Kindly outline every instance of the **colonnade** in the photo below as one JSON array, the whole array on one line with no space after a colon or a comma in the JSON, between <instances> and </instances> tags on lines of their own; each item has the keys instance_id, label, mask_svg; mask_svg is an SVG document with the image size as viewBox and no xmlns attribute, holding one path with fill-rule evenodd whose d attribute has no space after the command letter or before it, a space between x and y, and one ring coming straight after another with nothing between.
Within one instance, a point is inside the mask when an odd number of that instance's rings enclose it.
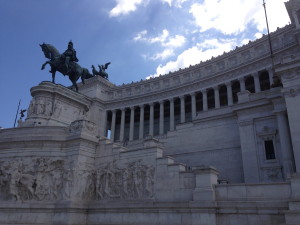
<instances>
[{"instance_id":1,"label":"colonnade","mask_svg":"<svg viewBox=\"0 0 300 225\"><path fill-rule=\"evenodd\" d=\"M159 126L159 135L163 135L166 130L171 131L175 131L175 100L180 99L180 116L176 114L178 117L180 123L186 123L186 103L187 95L190 99L190 112L191 120L195 119L197 115L197 96L202 93L202 111L207 111L211 108L208 104L208 92L213 93L214 99L214 108L221 108L220 99L220 86L226 86L226 91L227 105L230 106L237 102L232 98L236 93L251 89L251 85L254 86L254 92L259 92L266 89L269 89L272 82L272 75L270 71L264 74L267 75L267 87L262 86L262 80L259 73L255 73L251 75L253 82L250 86L246 84L246 80L250 76L239 78L238 80L226 82L223 84L193 92L185 95L177 96L167 99L140 105L111 110L111 120L110 125L111 131L110 138L115 141L116 137L116 129L117 111L121 111L119 130L118 131L119 141L125 141L124 135L125 125L125 115L126 109L130 108L129 131L129 135L128 140L131 141L138 137L138 139L143 139L145 134L145 108L146 106L150 108L147 116L148 130L146 133L151 136L154 136L154 105L159 103L159 116L158 120ZM168 127L166 127L165 119L165 103L168 102L169 109L168 114ZM139 123L138 128L137 129L135 116L136 109L139 114ZM237 81L239 88L233 90L232 84ZM134 135L135 129L138 130L138 135Z\"/></svg>"}]
</instances>

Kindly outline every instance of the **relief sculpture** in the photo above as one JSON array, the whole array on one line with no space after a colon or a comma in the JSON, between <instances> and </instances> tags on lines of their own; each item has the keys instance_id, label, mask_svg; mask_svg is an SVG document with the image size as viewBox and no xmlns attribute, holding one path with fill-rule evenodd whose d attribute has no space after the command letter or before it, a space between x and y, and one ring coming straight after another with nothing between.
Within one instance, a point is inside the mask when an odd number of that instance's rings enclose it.
<instances>
[{"instance_id":1,"label":"relief sculpture","mask_svg":"<svg viewBox=\"0 0 300 225\"><path fill-rule=\"evenodd\" d=\"M73 192L76 197L85 199L94 197L93 171L76 171L64 168L65 164L63 160L56 160L45 158L33 158L25 160L19 160L0 162L0 198L4 200L13 200L17 201L32 200L40 201L49 200L66 200L71 198ZM74 178L74 173L76 176L75 182L77 179L76 187L75 191Z\"/></svg>"},{"instance_id":2,"label":"relief sculpture","mask_svg":"<svg viewBox=\"0 0 300 225\"><path fill-rule=\"evenodd\" d=\"M121 169L113 167L111 164L103 168L98 169L96 172L96 195L97 199L136 199L151 198L153 197L154 175L154 166L141 165L139 161L137 162L129 163L126 167Z\"/></svg>"}]
</instances>

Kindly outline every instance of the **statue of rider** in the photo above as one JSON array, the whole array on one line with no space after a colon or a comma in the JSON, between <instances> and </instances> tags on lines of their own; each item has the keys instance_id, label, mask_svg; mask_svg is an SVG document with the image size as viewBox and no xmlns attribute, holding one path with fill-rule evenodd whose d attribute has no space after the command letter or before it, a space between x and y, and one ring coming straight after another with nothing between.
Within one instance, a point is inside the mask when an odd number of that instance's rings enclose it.
<instances>
[{"instance_id":1,"label":"statue of rider","mask_svg":"<svg viewBox=\"0 0 300 225\"><path fill-rule=\"evenodd\" d=\"M73 42L71 41L69 41L67 50L63 53L63 54L65 58L65 60L66 72L67 70L66 74L69 74L71 71L70 62L75 62L73 61L77 62L79 61L76 55L76 52L74 48L73 47Z\"/></svg>"}]
</instances>

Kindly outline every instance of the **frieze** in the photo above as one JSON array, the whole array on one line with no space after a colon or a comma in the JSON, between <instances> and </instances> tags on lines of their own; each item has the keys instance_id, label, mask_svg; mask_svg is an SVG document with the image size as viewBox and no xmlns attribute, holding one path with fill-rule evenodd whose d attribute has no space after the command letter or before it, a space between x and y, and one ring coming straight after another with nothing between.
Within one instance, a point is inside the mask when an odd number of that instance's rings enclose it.
<instances>
[{"instance_id":1,"label":"frieze","mask_svg":"<svg viewBox=\"0 0 300 225\"><path fill-rule=\"evenodd\" d=\"M8 201L50 201L75 199L90 200L99 199L97 200L108 199L147 199L152 198L154 194L155 168L151 165L144 165L139 161L128 163L125 167L121 168L109 164L105 167L94 170L92 169L70 169L64 160L60 159L54 159L44 157L40 158L32 158L7 160L0 162L0 199Z\"/></svg>"},{"instance_id":2,"label":"frieze","mask_svg":"<svg viewBox=\"0 0 300 225\"><path fill-rule=\"evenodd\" d=\"M82 132L83 131L92 134L96 134L96 126L93 122L86 120L82 119L84 120L77 120L72 122L69 127L69 132L72 134L78 134Z\"/></svg>"},{"instance_id":3,"label":"frieze","mask_svg":"<svg viewBox=\"0 0 300 225\"><path fill-rule=\"evenodd\" d=\"M103 168L99 168L96 172L96 197L98 200L107 199L145 199L153 197L154 189L154 176L155 170L153 166L146 165L142 165L140 161L129 163L125 168L118 168L109 164Z\"/></svg>"},{"instance_id":4,"label":"frieze","mask_svg":"<svg viewBox=\"0 0 300 225\"><path fill-rule=\"evenodd\" d=\"M65 161L60 159L40 158L29 158L24 160L20 159L9 160L0 162L0 193L3 200L23 201L30 200L42 201L49 200L63 200L70 199L72 195L85 199L85 195L86 183L84 182L77 186L77 190L82 190L75 194L72 189L74 184L74 180L73 178L76 173L75 170L66 169ZM81 180L86 180L86 174L80 177Z\"/></svg>"}]
</instances>

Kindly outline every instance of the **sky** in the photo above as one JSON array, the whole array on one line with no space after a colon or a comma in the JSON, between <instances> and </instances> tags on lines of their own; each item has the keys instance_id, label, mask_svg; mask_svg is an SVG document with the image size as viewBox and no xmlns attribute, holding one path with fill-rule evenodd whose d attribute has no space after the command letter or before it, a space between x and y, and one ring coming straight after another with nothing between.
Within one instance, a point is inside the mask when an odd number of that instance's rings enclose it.
<instances>
[{"instance_id":1,"label":"sky","mask_svg":"<svg viewBox=\"0 0 300 225\"><path fill-rule=\"evenodd\" d=\"M45 70L40 69L46 59L39 45L43 43L52 44L62 53L67 49L68 42L72 40L81 66L87 68L91 71L91 65L100 65L111 62L106 72L109 74L109 80L116 85L120 85L143 80L193 65L224 53L258 38L267 33L264 12L262 4L264 0L0 0L0 127L5 128L13 127L19 101L21 99L20 109L27 109L31 99L30 88L37 85L43 81L51 81L50 68L48 64ZM269 23L270 31L275 31L277 27L284 27L290 21L284 5L285 0L265 0ZM72 85L69 79L57 72L55 82L66 86Z\"/></svg>"}]
</instances>

